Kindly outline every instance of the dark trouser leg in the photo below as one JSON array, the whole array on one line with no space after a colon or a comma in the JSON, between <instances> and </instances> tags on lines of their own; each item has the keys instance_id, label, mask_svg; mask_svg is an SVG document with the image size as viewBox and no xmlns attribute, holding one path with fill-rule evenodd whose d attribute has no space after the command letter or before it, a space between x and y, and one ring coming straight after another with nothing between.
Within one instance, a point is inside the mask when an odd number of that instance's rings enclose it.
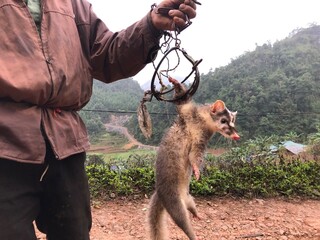
<instances>
[{"instance_id":1,"label":"dark trouser leg","mask_svg":"<svg viewBox=\"0 0 320 240\"><path fill-rule=\"evenodd\" d=\"M41 203L41 212L36 222L39 229L40 230L47 234L47 238L50 240L88 240L91 226L91 215L89 193L87 178L84 165L86 154L82 153L74 155L63 160L56 160L52 152L47 155L47 162L49 166L47 173L45 174L42 182L43 188Z\"/></svg>"},{"instance_id":2,"label":"dark trouser leg","mask_svg":"<svg viewBox=\"0 0 320 240\"><path fill-rule=\"evenodd\" d=\"M35 240L36 238L33 225L33 221L39 213L40 209L40 197L41 186L39 180L44 169L44 165L27 164L1 159L0 160L0 240Z\"/></svg>"}]
</instances>

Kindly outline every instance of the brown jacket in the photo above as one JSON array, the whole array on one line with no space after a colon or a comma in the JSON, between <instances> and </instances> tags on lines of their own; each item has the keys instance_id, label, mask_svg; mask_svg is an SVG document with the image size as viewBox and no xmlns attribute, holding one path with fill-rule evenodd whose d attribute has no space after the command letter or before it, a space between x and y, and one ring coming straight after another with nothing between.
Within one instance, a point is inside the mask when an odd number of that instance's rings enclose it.
<instances>
[{"instance_id":1,"label":"brown jacket","mask_svg":"<svg viewBox=\"0 0 320 240\"><path fill-rule=\"evenodd\" d=\"M63 159L73 154L85 151L89 148L89 143L86 129L77 112L88 102L91 96L93 77L107 83L135 75L139 71L154 58L158 49L159 32L152 26L149 15L122 31L115 33L110 31L105 25L93 12L89 3L85 0L42 0L42 12L41 33L39 37L35 23L28 9L23 0L0 0L0 106L0 158L9 159L22 162L43 163L45 155L45 138L48 139L58 159Z\"/></svg>"}]
</instances>

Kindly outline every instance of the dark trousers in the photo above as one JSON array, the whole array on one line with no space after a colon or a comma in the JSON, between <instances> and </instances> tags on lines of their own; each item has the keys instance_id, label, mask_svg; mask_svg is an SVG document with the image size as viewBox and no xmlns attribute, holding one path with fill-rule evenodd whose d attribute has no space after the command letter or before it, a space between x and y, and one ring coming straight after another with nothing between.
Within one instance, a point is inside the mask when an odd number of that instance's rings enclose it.
<instances>
[{"instance_id":1,"label":"dark trousers","mask_svg":"<svg viewBox=\"0 0 320 240\"><path fill-rule=\"evenodd\" d=\"M41 165L21 163L0 159L0 240L36 240L33 222L35 219L38 229L46 234L48 240L88 240L91 226L91 215L88 182L84 166L86 155L85 153L77 154L63 160L56 160L50 148L48 148L45 163Z\"/></svg>"}]
</instances>

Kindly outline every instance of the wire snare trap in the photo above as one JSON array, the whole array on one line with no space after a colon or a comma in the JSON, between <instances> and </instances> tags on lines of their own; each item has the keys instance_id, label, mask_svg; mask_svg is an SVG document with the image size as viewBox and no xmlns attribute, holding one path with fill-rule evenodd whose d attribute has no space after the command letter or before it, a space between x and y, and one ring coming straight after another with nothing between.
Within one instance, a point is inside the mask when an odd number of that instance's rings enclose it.
<instances>
[{"instance_id":1,"label":"wire snare trap","mask_svg":"<svg viewBox=\"0 0 320 240\"><path fill-rule=\"evenodd\" d=\"M163 55L157 65L153 60L154 72L151 81L150 90L145 91L144 96L141 101L137 110L139 127L146 138L150 138L152 134L152 124L150 115L145 104L147 102L151 102L154 96L158 101L162 101L176 103L182 100L189 98L194 95L198 88L200 80L200 74L197 66L202 62L202 59L198 60L194 60L181 46L181 41L177 36L192 23L186 15L186 25L182 28L175 28L175 30L171 32L165 31L164 33L163 42L159 48ZM175 95L171 93L175 88L170 84L169 79L174 72L177 76L176 79L179 79L180 83L186 85L187 90L184 95L175 96ZM172 8L159 8L154 4L152 7L156 13L168 16L168 13ZM185 73L186 66L191 64L191 69L186 77L182 77ZM194 74L193 82L188 79ZM198 1L193 1L197 4L201 5ZM182 73L178 73L182 66ZM170 46L174 43L173 47Z\"/></svg>"}]
</instances>

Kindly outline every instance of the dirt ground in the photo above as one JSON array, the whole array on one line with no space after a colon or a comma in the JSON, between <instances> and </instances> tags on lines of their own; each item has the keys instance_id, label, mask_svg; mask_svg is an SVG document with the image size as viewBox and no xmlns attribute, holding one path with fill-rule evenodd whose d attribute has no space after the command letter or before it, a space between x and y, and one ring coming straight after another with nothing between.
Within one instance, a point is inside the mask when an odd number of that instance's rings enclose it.
<instances>
[{"instance_id":1,"label":"dirt ground","mask_svg":"<svg viewBox=\"0 0 320 240\"><path fill-rule=\"evenodd\" d=\"M192 220L193 227L200 240L229 240L238 239L285 240L289 239L310 240L320 240L320 201L312 200L294 200L272 199L196 199L197 207L202 220ZM149 199L143 199L133 200L119 199L95 203L92 208L93 220L93 226L91 232L91 240L144 240L148 239L146 221ZM170 239L179 240L187 240L187 238L181 230L173 224L172 220L168 218L168 228L170 235ZM43 234L38 233L38 239L46 239Z\"/></svg>"},{"instance_id":2,"label":"dirt ground","mask_svg":"<svg viewBox=\"0 0 320 240\"><path fill-rule=\"evenodd\" d=\"M320 240L320 201L312 200L302 200L264 199L232 199L228 198L220 199L213 198L209 199L194 198L202 220L192 220L192 224L199 240L294 240ZM102 202L93 202L92 210L93 222L91 233L91 240L149 240L148 235L146 221L149 199L145 198L133 200L118 199ZM171 240L189 240L180 229L174 225L170 218L168 218L168 229ZM137 141L128 133L127 129L121 126L112 124L106 124L107 129L118 132L128 137L130 146L135 145L141 146L142 144ZM45 240L45 235L37 232L38 240ZM223 151L220 149L211 151L212 154L220 155ZM109 149L99 149L99 151L109 151Z\"/></svg>"}]
</instances>

